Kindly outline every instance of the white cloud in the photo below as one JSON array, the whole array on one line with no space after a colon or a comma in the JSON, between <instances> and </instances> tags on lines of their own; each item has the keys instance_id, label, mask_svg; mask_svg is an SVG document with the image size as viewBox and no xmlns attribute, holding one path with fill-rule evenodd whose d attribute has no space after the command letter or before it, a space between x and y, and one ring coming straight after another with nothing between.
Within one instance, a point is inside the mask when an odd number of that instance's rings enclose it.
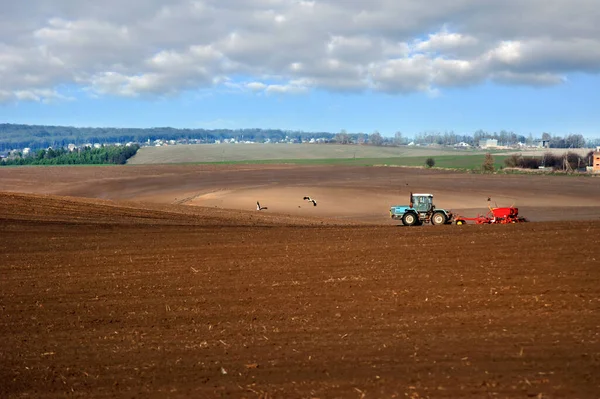
<instances>
[{"instance_id":1,"label":"white cloud","mask_svg":"<svg viewBox=\"0 0 600 399\"><path fill-rule=\"evenodd\" d=\"M366 60L380 57L382 52L382 44L380 40L375 40L371 38L364 36L344 37L346 36L334 36L327 42L327 54L332 57L343 60L360 64L365 63Z\"/></svg>"},{"instance_id":2,"label":"white cloud","mask_svg":"<svg viewBox=\"0 0 600 399\"><path fill-rule=\"evenodd\" d=\"M565 78L559 75L548 73L538 74L540 73L519 73L507 71L502 71L493 73L492 78L495 81L506 84L521 85L525 84L532 86L550 86L559 84L565 82Z\"/></svg>"},{"instance_id":3,"label":"white cloud","mask_svg":"<svg viewBox=\"0 0 600 399\"><path fill-rule=\"evenodd\" d=\"M384 63L380 63L372 65L370 74L373 80L375 89L390 93L407 93L417 91L421 91L425 92L431 89L432 64L431 60L425 56L421 55L417 55L413 57L390 60Z\"/></svg>"},{"instance_id":4,"label":"white cloud","mask_svg":"<svg viewBox=\"0 0 600 399\"><path fill-rule=\"evenodd\" d=\"M4 91L0 91L0 99L4 99L6 101L12 100L21 101L29 101L36 102L49 103L57 101L67 101L74 100L73 98L61 94L54 90L46 89L34 89L30 90L17 90L12 92Z\"/></svg>"},{"instance_id":5,"label":"white cloud","mask_svg":"<svg viewBox=\"0 0 600 399\"><path fill-rule=\"evenodd\" d=\"M411 46L406 42L384 42L382 46L382 55L384 59L400 58L408 56L411 52Z\"/></svg>"},{"instance_id":6,"label":"white cloud","mask_svg":"<svg viewBox=\"0 0 600 399\"><path fill-rule=\"evenodd\" d=\"M281 84L282 83L275 83L251 82L245 84L244 87L254 92L260 92L268 94L297 94L307 92L311 86L311 82L304 80L293 80L289 82Z\"/></svg>"},{"instance_id":7,"label":"white cloud","mask_svg":"<svg viewBox=\"0 0 600 399\"><path fill-rule=\"evenodd\" d=\"M33 41L38 44L38 47L60 59L64 63L68 63L71 67L88 68L94 64L98 66L105 67L124 62L129 63L134 62L134 57L141 54L127 26L114 24L110 22L93 20L85 20L69 21L57 18L53 18L48 21L46 26L32 32Z\"/></svg>"},{"instance_id":8,"label":"white cloud","mask_svg":"<svg viewBox=\"0 0 600 399\"><path fill-rule=\"evenodd\" d=\"M521 58L523 53L522 44L518 41L503 41L496 47L489 51L485 56L489 61L494 62L498 62L508 66L517 64Z\"/></svg>"},{"instance_id":9,"label":"white cloud","mask_svg":"<svg viewBox=\"0 0 600 399\"><path fill-rule=\"evenodd\" d=\"M7 102L13 99L14 94L12 92L5 90L0 90L0 103L3 102Z\"/></svg>"},{"instance_id":10,"label":"white cloud","mask_svg":"<svg viewBox=\"0 0 600 399\"><path fill-rule=\"evenodd\" d=\"M462 49L474 47L478 44L478 40L474 37L457 33L450 33L444 30L433 34L430 34L428 40L417 40L415 47L416 50L426 52L438 52L442 53L458 51Z\"/></svg>"},{"instance_id":11,"label":"white cloud","mask_svg":"<svg viewBox=\"0 0 600 399\"><path fill-rule=\"evenodd\" d=\"M278 84L268 85L265 91L270 94L296 94L306 92L308 89L308 87L296 84L292 82L291 84L287 84L281 85Z\"/></svg>"},{"instance_id":12,"label":"white cloud","mask_svg":"<svg viewBox=\"0 0 600 399\"><path fill-rule=\"evenodd\" d=\"M556 0L549 6L546 0L507 0L501 3L475 0L433 0L426 2L418 0L372 0L368 2L323 0L168 0L83 2L76 0L32 0L19 2L0 0L3 11L0 15L0 102L58 100L61 85L76 85L95 95L144 96L176 95L182 91L221 87L261 93L301 93L314 89L345 91L380 90L390 93L435 92L446 87L462 87L490 81L502 84L539 86L562 84L570 73L600 73L600 8L595 0Z\"/></svg>"},{"instance_id":13,"label":"white cloud","mask_svg":"<svg viewBox=\"0 0 600 399\"><path fill-rule=\"evenodd\" d=\"M265 90L267 87L267 85L263 83L259 82L251 82L246 84L246 87L251 90L257 92Z\"/></svg>"},{"instance_id":14,"label":"white cloud","mask_svg":"<svg viewBox=\"0 0 600 399\"><path fill-rule=\"evenodd\" d=\"M478 61L450 60L437 58L433 61L432 66L434 74L432 83L437 86L445 87L454 86L465 86L478 83L486 78L485 70Z\"/></svg>"}]
</instances>

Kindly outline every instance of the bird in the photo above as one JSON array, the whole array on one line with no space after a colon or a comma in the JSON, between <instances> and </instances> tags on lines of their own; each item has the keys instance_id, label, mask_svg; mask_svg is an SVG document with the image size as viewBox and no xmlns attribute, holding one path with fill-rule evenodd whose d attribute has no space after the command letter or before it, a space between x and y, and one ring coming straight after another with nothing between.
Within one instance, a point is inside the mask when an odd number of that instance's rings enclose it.
<instances>
[{"instance_id":1,"label":"bird","mask_svg":"<svg viewBox=\"0 0 600 399\"><path fill-rule=\"evenodd\" d=\"M261 207L260 203L258 201L256 202L257 206L257 210L259 211L263 210L267 210L269 208L265 207Z\"/></svg>"},{"instance_id":2,"label":"bird","mask_svg":"<svg viewBox=\"0 0 600 399\"><path fill-rule=\"evenodd\" d=\"M313 203L313 206L317 206L317 203L315 199L311 199L309 196L305 196L304 198L303 196L303 199Z\"/></svg>"},{"instance_id":3,"label":"bird","mask_svg":"<svg viewBox=\"0 0 600 399\"><path fill-rule=\"evenodd\" d=\"M488 197L487 200L489 203L491 201L491 197Z\"/></svg>"}]
</instances>

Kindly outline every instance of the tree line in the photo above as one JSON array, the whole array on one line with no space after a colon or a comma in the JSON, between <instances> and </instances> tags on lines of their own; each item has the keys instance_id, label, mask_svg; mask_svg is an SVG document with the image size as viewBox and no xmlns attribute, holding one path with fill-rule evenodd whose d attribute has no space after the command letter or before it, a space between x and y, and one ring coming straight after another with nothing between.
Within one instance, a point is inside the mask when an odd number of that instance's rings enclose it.
<instances>
[{"instance_id":1,"label":"tree line","mask_svg":"<svg viewBox=\"0 0 600 399\"><path fill-rule=\"evenodd\" d=\"M572 152L568 152L562 155L559 155L548 152L541 156L524 156L520 154L514 154L504 160L505 166L511 168L535 169L544 168L568 172L580 170L592 165L593 163L594 151L590 151L586 155L582 155Z\"/></svg>"},{"instance_id":2,"label":"tree line","mask_svg":"<svg viewBox=\"0 0 600 399\"><path fill-rule=\"evenodd\" d=\"M376 131L371 134L358 133L352 134L342 130L340 133L336 134L335 139L336 143L347 144L396 145L403 145L411 142L415 144L428 145L453 146L463 143L472 146L478 146L481 140L488 139L494 139L498 141L498 145L503 146L527 145L533 146L543 141L546 146L550 148L582 148L586 146L591 147L596 145L600 145L600 140L594 140L586 141L582 134L571 134L564 137L543 133L541 138L534 138L532 134L526 136L503 130L499 132L488 132L481 130L475 131L473 135L457 134L453 132L421 132L415 135L412 139L403 135L401 132L396 132L393 137L383 137L380 133Z\"/></svg>"},{"instance_id":3,"label":"tree line","mask_svg":"<svg viewBox=\"0 0 600 399\"><path fill-rule=\"evenodd\" d=\"M38 150L30 155L24 155L21 153L14 154L0 161L0 165L64 165L87 164L125 164L129 158L135 155L139 148L139 144L129 146L105 146L98 148L85 147L72 151L62 148L55 149L51 148Z\"/></svg>"},{"instance_id":4,"label":"tree line","mask_svg":"<svg viewBox=\"0 0 600 399\"><path fill-rule=\"evenodd\" d=\"M352 133L342 130L338 133L294 131L278 129L178 129L167 127L143 128L104 128L6 124L0 124L0 152L29 147L33 149L66 147L70 143L80 146L89 143L107 144L112 143L143 143L160 139L165 140L174 140L184 143L212 143L229 139L258 142L277 141L305 142L314 139L323 139L327 142L343 144L365 144L378 146L389 145L401 145L411 143L427 145L433 144L450 146L464 143L477 147L481 139L497 139L499 145L511 146L519 143L533 145L543 139L552 148L580 148L586 146L600 145L600 140L587 140L580 134L571 134L563 137L544 132L540 137L534 137L531 133L526 136L510 131L489 132L477 129L473 134L458 134L452 131L439 132L435 131L420 132L411 138L397 131L392 137L384 137L377 131L370 133Z\"/></svg>"},{"instance_id":5,"label":"tree line","mask_svg":"<svg viewBox=\"0 0 600 399\"><path fill-rule=\"evenodd\" d=\"M143 143L156 140L173 140L206 143L212 143L229 139L245 140L259 142L270 141L281 141L287 138L297 141L307 141L313 138L323 138L332 140L336 134L324 132L313 132L291 131L276 129L178 129L167 127L145 128L100 128L5 124L0 124L0 151L8 151L14 149L29 147L33 149L53 147L53 148L66 147L69 143L79 146L89 143L109 144L114 143Z\"/></svg>"},{"instance_id":6,"label":"tree line","mask_svg":"<svg viewBox=\"0 0 600 399\"><path fill-rule=\"evenodd\" d=\"M477 146L481 140L488 139L494 139L498 141L498 145L505 146L514 146L520 144L532 146L542 141L550 148L582 148L586 146L594 146L599 140L590 140L588 143L582 134L570 134L564 137L556 135L552 135L546 132L542 133L541 137L534 137L530 132L527 136L510 131L502 130L498 132L487 132L483 130L477 130L471 135L463 135L452 132L423 132L416 135L414 139L415 143L428 144L434 144L450 146L460 143L466 143L472 146Z\"/></svg>"}]
</instances>

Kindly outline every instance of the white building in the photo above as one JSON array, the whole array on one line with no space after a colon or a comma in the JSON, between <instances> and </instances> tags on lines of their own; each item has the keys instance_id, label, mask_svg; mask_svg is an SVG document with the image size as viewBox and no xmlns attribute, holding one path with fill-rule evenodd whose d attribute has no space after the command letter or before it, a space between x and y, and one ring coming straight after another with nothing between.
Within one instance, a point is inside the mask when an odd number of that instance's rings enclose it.
<instances>
[{"instance_id":1,"label":"white building","mask_svg":"<svg viewBox=\"0 0 600 399\"><path fill-rule=\"evenodd\" d=\"M495 139L484 139L479 141L479 147L484 148L494 148L498 147L498 141Z\"/></svg>"}]
</instances>

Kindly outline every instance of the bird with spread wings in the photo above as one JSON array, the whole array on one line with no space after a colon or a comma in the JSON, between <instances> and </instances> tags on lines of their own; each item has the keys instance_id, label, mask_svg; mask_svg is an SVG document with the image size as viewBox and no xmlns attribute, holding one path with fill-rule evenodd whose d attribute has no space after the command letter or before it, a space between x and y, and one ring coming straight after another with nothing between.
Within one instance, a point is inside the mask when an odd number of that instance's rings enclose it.
<instances>
[{"instance_id":1,"label":"bird with spread wings","mask_svg":"<svg viewBox=\"0 0 600 399\"><path fill-rule=\"evenodd\" d=\"M310 196L305 196L303 199L308 201L309 202L313 203L313 206L317 206L317 204L316 200L309 197Z\"/></svg>"}]
</instances>

